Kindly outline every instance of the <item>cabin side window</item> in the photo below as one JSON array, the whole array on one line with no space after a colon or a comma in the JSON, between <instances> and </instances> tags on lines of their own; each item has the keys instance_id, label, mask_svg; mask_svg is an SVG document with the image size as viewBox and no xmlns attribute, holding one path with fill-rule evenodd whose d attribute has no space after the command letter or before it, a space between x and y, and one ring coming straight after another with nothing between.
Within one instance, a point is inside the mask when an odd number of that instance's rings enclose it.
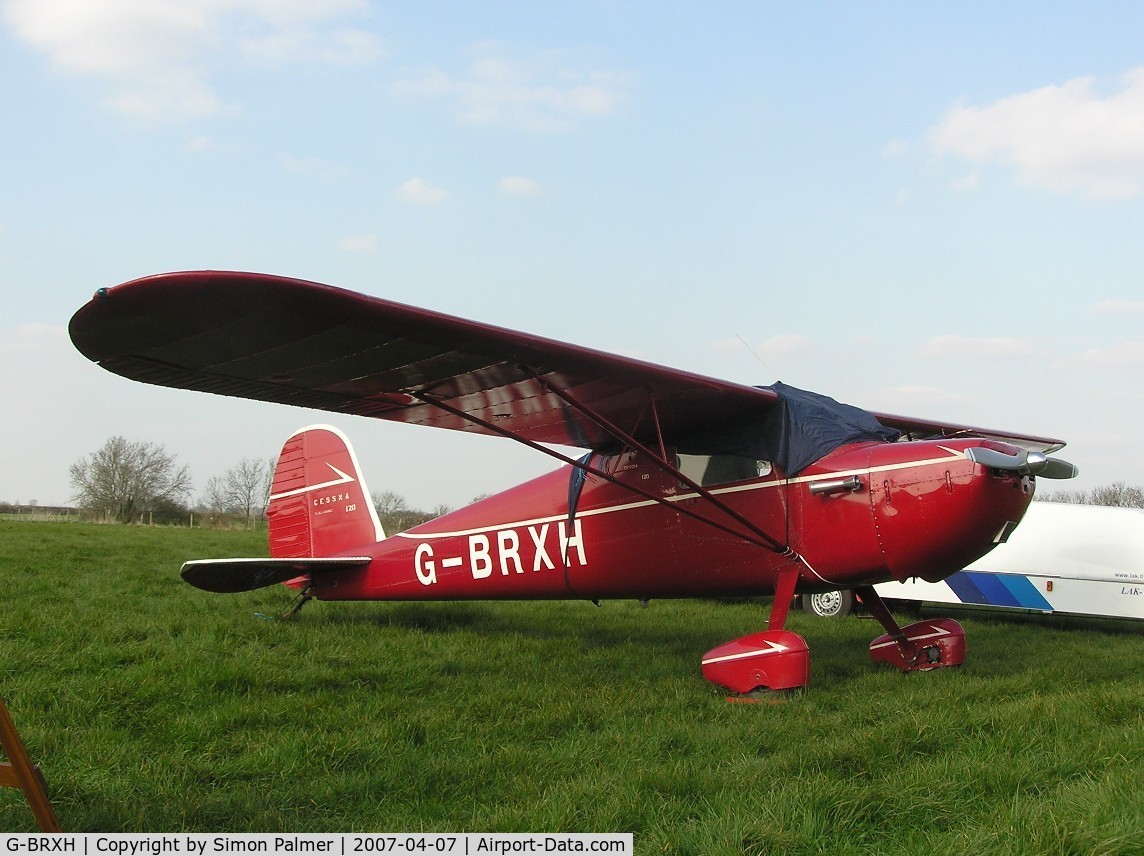
<instances>
[{"instance_id":1,"label":"cabin side window","mask_svg":"<svg viewBox=\"0 0 1144 856\"><path fill-rule=\"evenodd\" d=\"M772 472L772 466L770 462L742 456L726 454L710 455L677 454L677 467L686 476L703 487L707 487L759 478L768 475Z\"/></svg>"}]
</instances>

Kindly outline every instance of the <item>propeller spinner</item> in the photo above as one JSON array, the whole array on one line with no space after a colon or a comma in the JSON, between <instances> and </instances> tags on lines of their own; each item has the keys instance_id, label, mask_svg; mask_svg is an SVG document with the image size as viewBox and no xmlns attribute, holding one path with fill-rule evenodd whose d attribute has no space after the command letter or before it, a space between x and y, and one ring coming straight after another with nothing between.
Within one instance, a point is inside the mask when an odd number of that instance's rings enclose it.
<instances>
[{"instance_id":1,"label":"propeller spinner","mask_svg":"<svg viewBox=\"0 0 1144 856\"><path fill-rule=\"evenodd\" d=\"M973 447L965 450L964 454L971 461L993 469L1011 471L1024 475L1031 475L1054 479L1067 479L1076 477L1079 473L1079 469L1071 463L1060 459L1050 458L1041 452L1020 450L1012 454L982 447Z\"/></svg>"}]
</instances>

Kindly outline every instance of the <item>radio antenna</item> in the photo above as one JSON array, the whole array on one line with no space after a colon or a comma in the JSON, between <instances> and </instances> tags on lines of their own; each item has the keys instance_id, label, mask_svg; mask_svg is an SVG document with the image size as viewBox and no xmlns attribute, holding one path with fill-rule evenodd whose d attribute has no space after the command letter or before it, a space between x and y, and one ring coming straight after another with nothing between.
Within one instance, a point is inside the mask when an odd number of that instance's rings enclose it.
<instances>
[{"instance_id":1,"label":"radio antenna","mask_svg":"<svg viewBox=\"0 0 1144 856\"><path fill-rule=\"evenodd\" d=\"M736 337L744 346L767 371L773 378L778 379L777 373L770 367L747 341L743 336L736 334Z\"/></svg>"}]
</instances>

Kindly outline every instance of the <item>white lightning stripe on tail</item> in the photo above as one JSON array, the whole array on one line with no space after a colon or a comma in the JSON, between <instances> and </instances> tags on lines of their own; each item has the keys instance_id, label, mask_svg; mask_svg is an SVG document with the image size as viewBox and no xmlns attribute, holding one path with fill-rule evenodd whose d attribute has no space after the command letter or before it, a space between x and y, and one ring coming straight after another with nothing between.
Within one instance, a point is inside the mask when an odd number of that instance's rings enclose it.
<instances>
[{"instance_id":1,"label":"white lightning stripe on tail","mask_svg":"<svg viewBox=\"0 0 1144 856\"><path fill-rule=\"evenodd\" d=\"M269 500L277 500L301 494L310 491L323 489L354 482L354 478L327 462L327 466L337 474L338 478L330 481L312 485L307 485L297 489L269 496Z\"/></svg>"}]
</instances>

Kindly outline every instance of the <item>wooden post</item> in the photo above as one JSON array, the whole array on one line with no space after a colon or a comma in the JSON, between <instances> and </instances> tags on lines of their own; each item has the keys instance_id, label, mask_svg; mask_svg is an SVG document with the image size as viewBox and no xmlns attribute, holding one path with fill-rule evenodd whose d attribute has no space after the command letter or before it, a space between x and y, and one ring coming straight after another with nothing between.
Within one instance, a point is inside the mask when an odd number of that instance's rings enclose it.
<instances>
[{"instance_id":1,"label":"wooden post","mask_svg":"<svg viewBox=\"0 0 1144 856\"><path fill-rule=\"evenodd\" d=\"M10 763L0 763L0 786L18 788L23 791L41 831L48 832L61 832L60 826L46 792L46 784L38 767L32 765L4 702L0 698L0 743Z\"/></svg>"}]
</instances>

